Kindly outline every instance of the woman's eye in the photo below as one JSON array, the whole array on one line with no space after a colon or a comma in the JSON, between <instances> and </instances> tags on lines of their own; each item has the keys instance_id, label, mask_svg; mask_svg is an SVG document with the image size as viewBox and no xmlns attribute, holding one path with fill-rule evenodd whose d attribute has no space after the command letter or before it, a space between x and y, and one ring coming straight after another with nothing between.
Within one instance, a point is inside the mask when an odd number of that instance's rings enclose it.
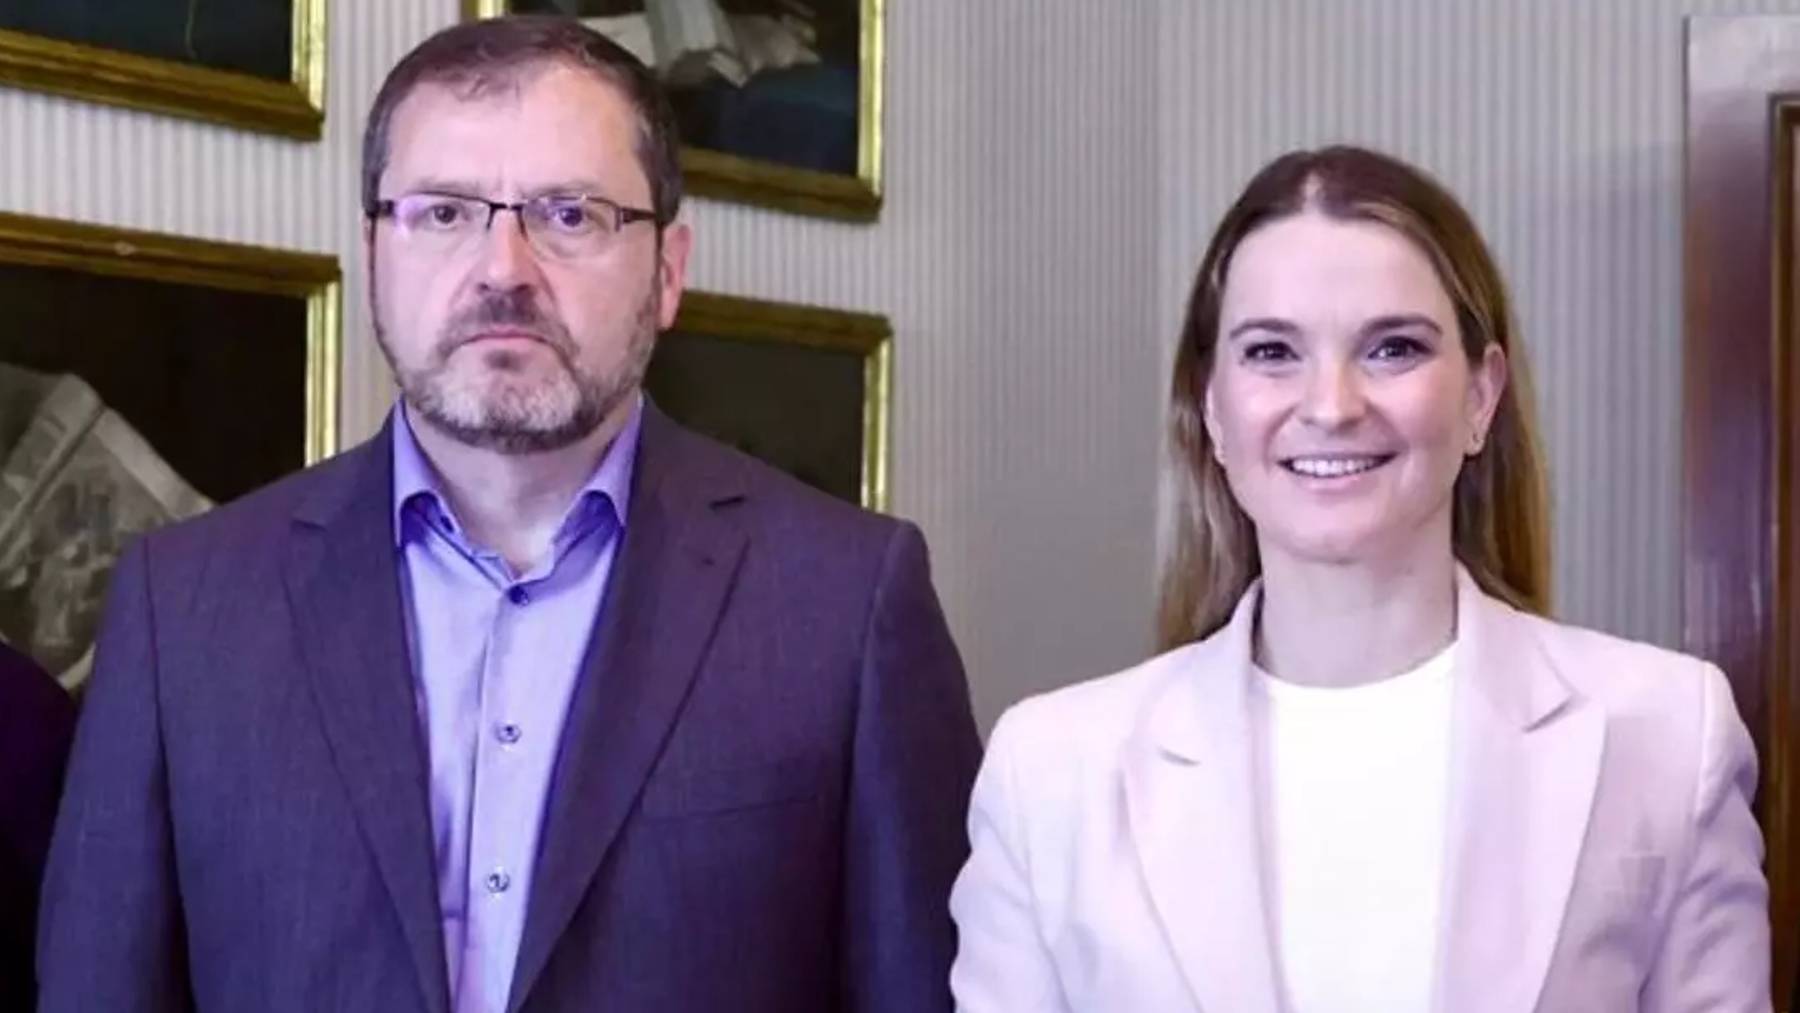
<instances>
[{"instance_id":1,"label":"woman's eye","mask_svg":"<svg viewBox=\"0 0 1800 1013\"><path fill-rule=\"evenodd\" d=\"M1295 356L1292 349L1286 343L1275 341L1261 341L1248 344L1243 350L1242 354L1245 362L1272 363L1292 360Z\"/></svg>"},{"instance_id":2,"label":"woman's eye","mask_svg":"<svg viewBox=\"0 0 1800 1013\"><path fill-rule=\"evenodd\" d=\"M1403 335L1392 335L1380 339L1370 352L1372 358L1385 361L1405 361L1425 355L1428 351L1427 346L1417 338Z\"/></svg>"}]
</instances>

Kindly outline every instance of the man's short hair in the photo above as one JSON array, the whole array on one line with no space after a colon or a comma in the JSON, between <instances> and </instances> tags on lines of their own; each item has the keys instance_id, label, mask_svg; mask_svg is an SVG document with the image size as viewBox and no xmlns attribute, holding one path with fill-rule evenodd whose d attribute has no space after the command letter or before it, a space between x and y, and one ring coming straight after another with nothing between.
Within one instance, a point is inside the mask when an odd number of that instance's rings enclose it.
<instances>
[{"instance_id":1,"label":"man's short hair","mask_svg":"<svg viewBox=\"0 0 1800 1013\"><path fill-rule=\"evenodd\" d=\"M585 69L620 90L638 116L640 132L635 150L650 186L651 204L659 229L673 221L679 209L682 188L677 120L653 72L629 51L570 17L515 15L459 24L434 34L408 53L387 75L371 108L363 139L362 203L366 211L382 199L378 189L389 158L389 135L395 108L422 83L447 84L469 99L516 82L521 74L552 63Z\"/></svg>"}]
</instances>

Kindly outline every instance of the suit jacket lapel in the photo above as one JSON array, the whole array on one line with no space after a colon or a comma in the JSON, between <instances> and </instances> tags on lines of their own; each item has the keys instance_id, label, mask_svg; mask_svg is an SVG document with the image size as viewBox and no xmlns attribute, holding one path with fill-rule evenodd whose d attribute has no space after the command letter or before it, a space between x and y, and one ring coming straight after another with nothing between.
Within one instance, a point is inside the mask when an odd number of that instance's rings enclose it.
<instances>
[{"instance_id":1,"label":"suit jacket lapel","mask_svg":"<svg viewBox=\"0 0 1800 1013\"><path fill-rule=\"evenodd\" d=\"M1540 649L1535 633L1517 613L1485 596L1465 572L1459 574L1457 667L1450 802L1436 993L1437 1009L1473 1012L1534 1009L1556 944L1592 806L1604 744L1603 713L1575 697Z\"/></svg>"},{"instance_id":2,"label":"suit jacket lapel","mask_svg":"<svg viewBox=\"0 0 1800 1013\"><path fill-rule=\"evenodd\" d=\"M732 584L745 542L743 532L726 516L730 505L743 497L738 474L711 470L690 451L689 437L647 403L624 542L573 700L548 800L537 867L508 1007L516 1011L527 997L622 828L679 715Z\"/></svg>"},{"instance_id":3,"label":"suit jacket lapel","mask_svg":"<svg viewBox=\"0 0 1800 1013\"><path fill-rule=\"evenodd\" d=\"M1266 908L1256 792L1255 736L1249 711L1250 647L1257 592L1247 593L1230 625L1167 685L1148 711L1149 719L1131 745L1124 774L1129 829L1141 863L1149 897L1197 1003L1206 1013L1273 1013L1279 1006Z\"/></svg>"},{"instance_id":4,"label":"suit jacket lapel","mask_svg":"<svg viewBox=\"0 0 1800 1013\"><path fill-rule=\"evenodd\" d=\"M392 466L390 434L385 427L379 437L328 465L337 475L298 508L284 572L302 653L322 719L322 729L402 927L428 1010L448 1011L448 987L431 833L425 750L416 710L392 530Z\"/></svg>"}]
</instances>

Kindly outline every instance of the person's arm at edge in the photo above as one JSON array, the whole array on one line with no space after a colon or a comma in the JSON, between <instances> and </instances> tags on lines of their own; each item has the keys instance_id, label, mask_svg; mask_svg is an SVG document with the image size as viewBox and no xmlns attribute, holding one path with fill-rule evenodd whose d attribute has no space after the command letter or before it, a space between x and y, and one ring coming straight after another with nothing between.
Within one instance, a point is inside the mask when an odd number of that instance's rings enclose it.
<instances>
[{"instance_id":1,"label":"person's arm at edge","mask_svg":"<svg viewBox=\"0 0 1800 1013\"><path fill-rule=\"evenodd\" d=\"M1672 911L1641 996L1643 1013L1716 1013L1770 1010L1770 942L1768 892L1762 869L1763 840L1750 807L1756 781L1756 759L1749 735L1738 716L1727 681L1717 668L1707 664L1702 671L1700 756L1691 837L1676 883Z\"/></svg>"},{"instance_id":2,"label":"person's arm at edge","mask_svg":"<svg viewBox=\"0 0 1800 1013\"><path fill-rule=\"evenodd\" d=\"M951 1008L948 980L956 943L947 905L951 884L968 851L962 828L981 750L964 669L931 584L924 540L916 528L902 522L888 541L867 627L847 795L844 855L843 983L845 1008L860 1013L923 1013Z\"/></svg>"},{"instance_id":3,"label":"person's arm at edge","mask_svg":"<svg viewBox=\"0 0 1800 1013\"><path fill-rule=\"evenodd\" d=\"M85 694L47 868L39 932L40 1013L172 1013L192 1008L174 860L147 546L140 539L121 559L113 574L97 648L94 674Z\"/></svg>"}]
</instances>

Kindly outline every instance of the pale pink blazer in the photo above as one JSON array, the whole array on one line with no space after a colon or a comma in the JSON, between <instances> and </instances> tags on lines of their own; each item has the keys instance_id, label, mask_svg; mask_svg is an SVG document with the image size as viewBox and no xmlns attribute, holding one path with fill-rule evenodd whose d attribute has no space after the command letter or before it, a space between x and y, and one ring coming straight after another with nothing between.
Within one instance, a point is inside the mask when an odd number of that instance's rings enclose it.
<instances>
[{"instance_id":1,"label":"pale pink blazer","mask_svg":"<svg viewBox=\"0 0 1800 1013\"><path fill-rule=\"evenodd\" d=\"M1436 1007L1446 1013L1768 1011L1770 947L1761 835L1749 807L1756 773L1752 747L1720 671L1690 657L1534 618L1487 596L1460 572L1449 835L1436 966ZM1122 673L1028 700L1009 711L995 727L968 818L973 851L951 895L961 945L951 975L959 1009L973 1013L1184 1013L1272 1013L1282 1008L1258 839L1248 698L1254 588L1225 630Z\"/></svg>"}]
</instances>

